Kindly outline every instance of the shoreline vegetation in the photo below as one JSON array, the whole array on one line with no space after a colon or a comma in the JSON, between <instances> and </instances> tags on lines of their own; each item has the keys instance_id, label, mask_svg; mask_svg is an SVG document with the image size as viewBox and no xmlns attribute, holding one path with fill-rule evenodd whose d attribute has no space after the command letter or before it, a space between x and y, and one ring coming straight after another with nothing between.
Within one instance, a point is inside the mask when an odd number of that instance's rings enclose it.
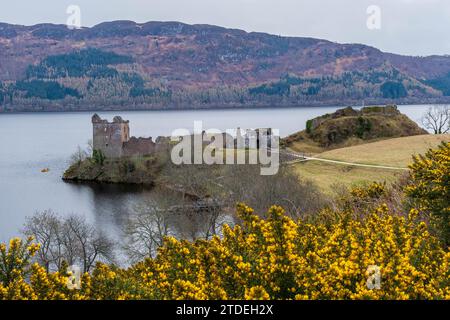
<instances>
[{"instance_id":1,"label":"shoreline vegetation","mask_svg":"<svg viewBox=\"0 0 450 320\"><path fill-rule=\"evenodd\" d=\"M26 239L12 239L8 245L0 243L0 299L64 300L259 300L450 300L449 272L450 254L449 196L448 173L450 154L450 143L443 143L436 148L413 158L408 177L393 188L378 183L352 188L315 212L294 214L275 204L265 214L239 202L236 207L236 224L223 223L219 233L189 241L165 234L154 250L144 252L142 257L132 261L130 266L124 267L108 261L112 259L109 244L101 247L91 232L82 232L90 242L93 236L95 246L79 257L71 251L73 243L59 242L59 237L47 238L46 233L32 233L47 224L32 224ZM67 257L84 262L83 272L76 278L68 266ZM79 231L84 224L74 218L64 222L60 230ZM374 267L382 278L379 287L374 276ZM55 243L60 250L53 251ZM96 253L102 254L104 261Z\"/></svg>"},{"instance_id":2,"label":"shoreline vegetation","mask_svg":"<svg viewBox=\"0 0 450 320\"><path fill-rule=\"evenodd\" d=\"M84 113L115 112L168 111L184 111L207 110L212 110L216 111L225 110L243 110L286 109L312 107L320 108L333 107L337 109L344 108L348 106L355 108L362 108L361 102L360 100L356 100L344 102L341 99L335 103L330 103L326 102L322 103L309 102L304 104L288 104L290 105L278 104L256 105L255 104L243 105L231 105L233 106L221 105L203 106L199 105L191 106L171 106L143 108L101 107L97 106L93 109L80 107L79 106L63 110L55 109L44 109L40 110L28 109L15 110L11 109L5 110L7 109L0 105L0 114L11 114L44 113ZM426 100L413 101L372 100L374 101L364 100L365 104L380 106L385 105L410 106L435 105L446 105L450 104L450 97L448 98L428 101Z\"/></svg>"},{"instance_id":3,"label":"shoreline vegetation","mask_svg":"<svg viewBox=\"0 0 450 320\"><path fill-rule=\"evenodd\" d=\"M249 300L321 300L325 299L354 300L382 299L397 300L449 300L450 226L449 177L450 143L447 135L429 135L392 107L370 107L359 111L348 108L308 121L306 130L288 137L283 147L297 147L311 142L325 155L345 161L390 161L397 164L407 162L409 170L403 176L393 177L388 184L380 170L370 177L371 181L358 181L357 177L365 172L358 168L353 180L347 181L337 174L344 186L319 182L325 176L333 176L337 173L320 167L308 177L305 173L310 165L321 166L319 162L286 163L275 176L260 176L259 166L184 165L176 166L169 160L168 150L148 156L108 159L96 150L88 153L79 148L72 158L74 163L65 173L64 180L81 181L95 180L112 183L141 183L146 180L155 188L167 186L178 195L167 192L141 206L125 225L123 243L115 243L101 231L78 216L62 218L51 212L39 213L28 219L23 232L24 238L12 239L9 244L0 244L0 299L81 300L151 300L155 299L212 300L244 299ZM378 290L373 290L373 266L379 270L382 280ZM82 272L75 282L70 265L80 265ZM127 264L121 264L116 259L119 252L127 257ZM387 152L381 156L376 150L396 151L395 157ZM389 127L380 138L378 131L385 126ZM353 171L342 165L344 172Z\"/></svg>"},{"instance_id":4,"label":"shoreline vegetation","mask_svg":"<svg viewBox=\"0 0 450 320\"><path fill-rule=\"evenodd\" d=\"M181 187L176 188L173 180L170 185L164 178L168 159L168 154L160 154L155 156L132 157L120 159L107 159L103 165L96 164L90 159L85 159L80 163L72 164L64 173L62 179L69 183L80 183L84 184L95 183L134 185L139 185L149 189L158 188L181 192ZM353 146L333 149L328 151L320 152L314 155L318 158L362 164L367 164L406 167L414 155L421 154L443 142L450 142L450 135L420 135L400 138L384 139L380 141L372 141L365 144L357 144ZM375 181L383 181L389 184L393 183L404 174L404 170L386 170L379 168L372 168L354 167L342 164L313 161L297 161L281 163L290 168L292 174L314 182L325 194L333 194L335 186L341 183L348 185L363 184ZM380 154L377 150L384 150ZM182 167L177 170L184 171ZM217 171L212 168L211 172Z\"/></svg>"},{"instance_id":5,"label":"shoreline vegetation","mask_svg":"<svg viewBox=\"0 0 450 320\"><path fill-rule=\"evenodd\" d=\"M393 138L424 135L428 135L428 133L407 117L399 112L396 106L377 107L373 106L356 110L350 107L340 109L333 113L320 116L307 121L305 130L281 139L280 145L282 150L313 154L321 158L335 160L331 150L344 150L349 147L373 143L377 141L381 142ZM134 184L164 187L166 183L163 176L168 174L162 172L168 170L168 162L170 162L170 151L159 152L148 156L113 158L98 158L99 154L92 156L92 145L88 151L78 150L74 156L73 163L64 173L62 180L76 182L88 182ZM403 152L402 160L404 167L415 151L413 147L411 153L407 155L408 149ZM355 159L347 158L337 159L358 163L357 154ZM299 163L294 170L301 174L301 167ZM423 138L424 140L436 142L434 138ZM305 163L304 167L310 167L315 165ZM284 164L286 159L281 157L280 161ZM417 139L416 143L421 143L422 138ZM170 185L176 185L176 181L172 181ZM324 163L318 166L325 167ZM422 148L418 151L426 151Z\"/></svg>"},{"instance_id":6,"label":"shoreline vegetation","mask_svg":"<svg viewBox=\"0 0 450 320\"><path fill-rule=\"evenodd\" d=\"M450 55L413 56L386 52L368 45L246 31L205 24L154 21L139 23L125 20L105 22L89 27L68 28L71 20L80 20L80 7L70 5L67 25L46 23L29 26L0 23L0 119L4 120L5 155L2 159L3 188L2 227L9 241L0 244L0 300L155 300L210 301L270 300L258 306L273 308L269 301L318 300L437 300L450 301L450 97ZM279 128L239 128L221 133L204 131L198 123L262 125L267 122ZM173 130L175 137L137 137L145 125L155 133L182 126L193 117L194 130ZM93 132L86 148L78 146L61 178L60 167L75 139L84 139ZM413 121L393 103L427 107L420 121ZM213 310L191 305L182 301L184 315L208 316ZM88 116L68 113L115 112L112 122L94 113L90 123L78 124ZM367 27L379 23L379 8L373 5ZM280 138L277 129L291 131L292 126L305 129ZM119 112L151 111L124 119ZM256 311L255 304L246 303L239 314ZM404 108L414 119L422 108ZM322 113L332 111L299 124L305 116ZM63 113L59 116L8 114ZM242 112L224 110L254 110L269 109L274 111ZM18 237L8 238L12 229L18 229ZM231 315L233 303L223 304Z\"/></svg>"},{"instance_id":7,"label":"shoreline vegetation","mask_svg":"<svg viewBox=\"0 0 450 320\"><path fill-rule=\"evenodd\" d=\"M64 173L62 179L67 182L74 182L78 183L87 182L129 184L134 184L143 185L151 187L156 186L158 177L164 163L162 155L154 156L129 157L118 159L106 159L101 163L97 163L91 158L87 158L70 166Z\"/></svg>"}]
</instances>

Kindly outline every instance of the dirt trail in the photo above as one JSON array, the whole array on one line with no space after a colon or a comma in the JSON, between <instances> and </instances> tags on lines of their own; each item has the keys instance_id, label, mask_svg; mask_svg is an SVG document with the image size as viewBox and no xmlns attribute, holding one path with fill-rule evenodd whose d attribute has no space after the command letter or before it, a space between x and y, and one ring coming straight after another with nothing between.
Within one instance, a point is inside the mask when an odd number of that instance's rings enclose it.
<instances>
[{"instance_id":1,"label":"dirt trail","mask_svg":"<svg viewBox=\"0 0 450 320\"><path fill-rule=\"evenodd\" d=\"M318 161L332 163L350 166L352 166L374 168L393 170L409 170L408 168L400 167L387 166L377 165L372 165L366 164L356 163L341 161L326 159L314 157L310 157L297 153L290 152L286 152L287 155L298 158L299 159L295 162L314 161Z\"/></svg>"}]
</instances>

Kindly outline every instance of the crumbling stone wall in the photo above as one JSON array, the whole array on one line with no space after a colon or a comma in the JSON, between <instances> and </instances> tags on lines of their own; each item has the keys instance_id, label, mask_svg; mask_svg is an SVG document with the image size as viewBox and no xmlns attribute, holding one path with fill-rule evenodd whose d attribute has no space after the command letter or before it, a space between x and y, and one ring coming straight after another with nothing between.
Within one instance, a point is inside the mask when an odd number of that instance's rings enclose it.
<instances>
[{"instance_id":1,"label":"crumbling stone wall","mask_svg":"<svg viewBox=\"0 0 450 320\"><path fill-rule=\"evenodd\" d=\"M143 156L170 150L171 145L170 138L158 136L155 143L152 138L142 138L130 137L129 121L124 120L118 116L114 117L113 122L102 119L96 114L92 117L93 131L93 149L101 151L107 158L114 158L138 156ZM267 139L266 145L271 148L271 142L272 130L269 128L262 128L249 132L245 129L243 135L239 128L236 133L242 139L235 139L230 135L226 133L222 133L223 143L223 148L247 148L245 147L259 148L262 143L259 139ZM250 146L249 144L250 135L256 135L256 146ZM203 132L201 137L199 137L205 147L211 143L202 138L207 132ZM195 135L191 135L192 143L193 146ZM241 147L238 140L243 140ZM264 133L264 136L259 136L259 133ZM214 136L209 139L214 139Z\"/></svg>"},{"instance_id":2,"label":"crumbling stone wall","mask_svg":"<svg viewBox=\"0 0 450 320\"><path fill-rule=\"evenodd\" d=\"M151 137L149 138L141 138L131 137L129 141L125 142L123 145L123 156L129 157L134 156L141 156L153 154L155 152L156 146Z\"/></svg>"},{"instance_id":3,"label":"crumbling stone wall","mask_svg":"<svg viewBox=\"0 0 450 320\"><path fill-rule=\"evenodd\" d=\"M396 115L400 114L400 112L397 107L396 105L389 105L384 107L380 106L365 107L361 109L360 114L363 115L375 114L392 115Z\"/></svg>"},{"instance_id":4,"label":"crumbling stone wall","mask_svg":"<svg viewBox=\"0 0 450 320\"><path fill-rule=\"evenodd\" d=\"M273 135L271 128L259 128L252 130L241 130L239 127L236 132L237 137L235 141L235 147L238 149L250 148L253 149L259 149L263 146L271 148L272 135ZM263 138L266 141L262 141Z\"/></svg>"},{"instance_id":5,"label":"crumbling stone wall","mask_svg":"<svg viewBox=\"0 0 450 320\"><path fill-rule=\"evenodd\" d=\"M151 138L142 138L130 137L129 121L124 120L118 116L114 117L113 122L102 119L96 114L92 117L93 131L93 149L101 151L107 158L114 158L150 155L168 148L168 144L167 139L159 137L158 136L156 144Z\"/></svg>"}]
</instances>

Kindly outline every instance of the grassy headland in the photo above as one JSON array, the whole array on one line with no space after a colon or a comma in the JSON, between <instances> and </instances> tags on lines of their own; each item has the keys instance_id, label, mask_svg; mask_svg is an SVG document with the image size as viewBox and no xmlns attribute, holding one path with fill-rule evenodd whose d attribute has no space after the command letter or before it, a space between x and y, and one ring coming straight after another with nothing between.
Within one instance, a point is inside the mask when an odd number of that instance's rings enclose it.
<instances>
[{"instance_id":1,"label":"grassy headland","mask_svg":"<svg viewBox=\"0 0 450 320\"><path fill-rule=\"evenodd\" d=\"M427 134L425 130L421 128L413 121L405 115L400 113L396 106L388 106L384 107L366 107L360 110L356 110L350 107L338 110L334 113L321 116L307 121L305 130L293 134L282 140L282 145L295 151L315 154L324 152L330 150L382 140L393 138Z\"/></svg>"},{"instance_id":2,"label":"grassy headland","mask_svg":"<svg viewBox=\"0 0 450 320\"><path fill-rule=\"evenodd\" d=\"M328 151L319 154L314 157L319 158L354 163L386 166L407 167L412 161L413 155L424 154L428 149L437 147L442 141L450 142L450 135L423 135L391 139ZM300 176L316 183L322 191L331 194L338 184L347 186L356 184L369 183L375 181L383 181L389 184L393 182L405 173L401 170L359 167L333 163L320 162L315 160L293 164L294 171Z\"/></svg>"},{"instance_id":3,"label":"grassy headland","mask_svg":"<svg viewBox=\"0 0 450 320\"><path fill-rule=\"evenodd\" d=\"M151 155L153 156L123 158L119 159L104 159L103 163L96 162L91 158L72 164L64 173L63 178L65 181L84 182L117 183L134 184L155 185L160 172L166 161L164 155Z\"/></svg>"}]
</instances>

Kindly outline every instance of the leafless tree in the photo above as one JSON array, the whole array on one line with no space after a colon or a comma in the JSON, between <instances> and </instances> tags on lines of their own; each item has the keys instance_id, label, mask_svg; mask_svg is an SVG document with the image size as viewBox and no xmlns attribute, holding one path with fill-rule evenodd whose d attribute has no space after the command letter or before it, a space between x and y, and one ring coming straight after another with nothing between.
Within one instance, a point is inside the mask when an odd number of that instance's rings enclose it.
<instances>
[{"instance_id":1,"label":"leafless tree","mask_svg":"<svg viewBox=\"0 0 450 320\"><path fill-rule=\"evenodd\" d=\"M225 178L225 166L217 165L188 165L176 166L172 165L165 168L163 175L167 184L173 186L183 194L182 200L175 204L179 207L183 206L184 208L174 221L174 226L180 234L192 240L200 238L209 239L221 231L222 226L225 221L230 222L228 209L229 207L229 192L223 183Z\"/></svg>"},{"instance_id":2,"label":"leafless tree","mask_svg":"<svg viewBox=\"0 0 450 320\"><path fill-rule=\"evenodd\" d=\"M33 236L37 242L41 245L40 249L37 254L37 261L46 268L47 272L51 271L51 267L55 267L57 271L60 268L63 260L63 250L64 252L63 244L60 237L61 222L58 216L50 210L46 210L42 212L38 212L33 216L27 218L23 230L23 234L27 236Z\"/></svg>"},{"instance_id":3,"label":"leafless tree","mask_svg":"<svg viewBox=\"0 0 450 320\"><path fill-rule=\"evenodd\" d=\"M210 204L207 208L204 213L205 217L204 222L204 238L208 240L213 236L220 235L222 228L225 223L231 224L235 221L232 221L230 216L226 212L224 206L224 202L218 199L211 199Z\"/></svg>"},{"instance_id":4,"label":"leafless tree","mask_svg":"<svg viewBox=\"0 0 450 320\"><path fill-rule=\"evenodd\" d=\"M246 165L211 166L203 165L190 165L175 167L171 167L167 169L166 177L170 184L179 184L183 191L200 199L220 202L221 213L215 212L207 218L203 217L203 226L210 217L213 225L222 219L226 213L233 214L236 202L243 202L254 208L256 212L262 215L273 205L281 205L289 215L296 217L313 214L325 206L326 199L312 182L300 178L291 168L282 166L277 174L272 176L264 176L260 174L260 165ZM181 218L186 220L189 216ZM205 233L211 235L211 231Z\"/></svg>"},{"instance_id":5,"label":"leafless tree","mask_svg":"<svg viewBox=\"0 0 450 320\"><path fill-rule=\"evenodd\" d=\"M41 246L36 258L49 270L59 270L63 261L67 262L69 265L78 264L82 267L84 272L89 272L97 261L114 262L114 243L103 232L98 230L86 221L83 217L74 215L66 218L61 217L49 210L38 213L27 219L23 231L23 235L33 236Z\"/></svg>"},{"instance_id":6,"label":"leafless tree","mask_svg":"<svg viewBox=\"0 0 450 320\"><path fill-rule=\"evenodd\" d=\"M75 257L81 262L84 272L89 272L97 261L114 262L114 257L113 242L100 230L98 230L87 222L83 217L74 215L67 218L64 223L62 228L64 236L70 241L66 241L66 247L70 248L71 258L75 252Z\"/></svg>"},{"instance_id":7,"label":"leafless tree","mask_svg":"<svg viewBox=\"0 0 450 320\"><path fill-rule=\"evenodd\" d=\"M213 198L209 198L197 201L184 202L184 204L177 206L177 210L172 211L171 224L179 237L193 241L199 239L209 240L215 235L220 235L222 227L225 222L232 223L232 220L225 210L224 203L222 200Z\"/></svg>"},{"instance_id":8,"label":"leafless tree","mask_svg":"<svg viewBox=\"0 0 450 320\"><path fill-rule=\"evenodd\" d=\"M162 174L165 184L170 186L177 190L181 191L184 195L184 198L189 197L197 198L201 199L209 196L212 190L214 190L217 186L217 180L220 175L220 171L218 170L218 166L202 165L184 165L178 166L170 164L163 169Z\"/></svg>"},{"instance_id":9,"label":"leafless tree","mask_svg":"<svg viewBox=\"0 0 450 320\"><path fill-rule=\"evenodd\" d=\"M245 165L240 166L229 166L224 183L230 195L228 200L232 204L239 202L243 202L252 207L259 215L264 215L271 206L278 205L284 208L289 215L296 218L315 213L321 209L326 203L325 198L318 189L312 182L301 179L288 167L281 167L278 173L272 176L261 176L259 166Z\"/></svg>"},{"instance_id":10,"label":"leafless tree","mask_svg":"<svg viewBox=\"0 0 450 320\"><path fill-rule=\"evenodd\" d=\"M124 231L125 237L125 244L123 248L125 252L132 262L136 262L148 257L154 257L159 247L163 245L164 238L168 236L172 236L193 241L200 238L205 239L209 239L214 235L218 234L225 220L222 202L209 197L198 199L195 197L202 194L197 191L193 199L179 191L164 189L162 190L156 190L149 199L135 206L135 213L131 215ZM189 179L187 174L181 174L186 178L181 178L184 187L188 181L195 183L199 182L195 178ZM190 195L195 189L192 185L187 185Z\"/></svg>"},{"instance_id":11,"label":"leafless tree","mask_svg":"<svg viewBox=\"0 0 450 320\"><path fill-rule=\"evenodd\" d=\"M447 105L443 106L436 106L430 107L422 117L422 123L425 128L434 132L434 134L444 134L450 132L450 107Z\"/></svg>"},{"instance_id":12,"label":"leafless tree","mask_svg":"<svg viewBox=\"0 0 450 320\"><path fill-rule=\"evenodd\" d=\"M84 160L86 160L88 156L88 153L79 146L77 146L77 150L71 155L71 162L72 164L80 166Z\"/></svg>"},{"instance_id":13,"label":"leafless tree","mask_svg":"<svg viewBox=\"0 0 450 320\"><path fill-rule=\"evenodd\" d=\"M91 139L89 139L87 143L87 147L86 152L88 156L92 156L94 148L93 145L93 140Z\"/></svg>"},{"instance_id":14,"label":"leafless tree","mask_svg":"<svg viewBox=\"0 0 450 320\"><path fill-rule=\"evenodd\" d=\"M136 213L131 216L125 230L126 241L125 242L124 249L129 258L134 262L140 261L147 257L155 257L158 247L162 246L164 237L171 235L171 231L169 227L169 221L168 216L169 214L168 207L154 199L150 199L143 204L136 206Z\"/></svg>"},{"instance_id":15,"label":"leafless tree","mask_svg":"<svg viewBox=\"0 0 450 320\"><path fill-rule=\"evenodd\" d=\"M87 143L86 148L84 149L78 145L76 151L72 154L70 160L71 160L71 164L81 166L82 162L89 158L93 156L93 150L94 152L93 144L93 140L89 139Z\"/></svg>"}]
</instances>

